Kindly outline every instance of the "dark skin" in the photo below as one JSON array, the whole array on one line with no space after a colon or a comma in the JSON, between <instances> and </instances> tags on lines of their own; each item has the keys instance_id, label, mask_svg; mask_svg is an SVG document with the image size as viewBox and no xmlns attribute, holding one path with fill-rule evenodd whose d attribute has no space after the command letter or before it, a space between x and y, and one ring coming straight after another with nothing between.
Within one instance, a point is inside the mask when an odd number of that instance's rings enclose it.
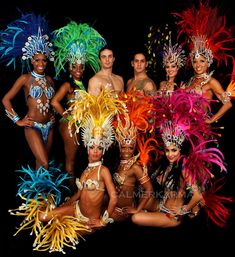
<instances>
[{"instance_id":1,"label":"dark skin","mask_svg":"<svg viewBox=\"0 0 235 257\"><path fill-rule=\"evenodd\" d=\"M68 128L68 124L66 121L66 115L64 116L65 109L64 108L61 103L61 101L65 98L67 102L75 97L74 91L74 87L69 83L71 82L66 82L61 85L59 89L55 95L52 99L51 103L55 110L63 117L64 117L64 120L62 119L59 126L60 133L62 137L64 143L65 161L65 168L68 173L73 177L70 181L70 187L73 192L75 189L75 178L74 169L76 154L78 150L79 146L78 145L79 135L74 133L70 134L70 132ZM80 81L83 75L84 69L84 65L75 63L68 67L73 80L77 80ZM69 107L69 103L68 102L67 107Z\"/></svg>"},{"instance_id":2,"label":"dark skin","mask_svg":"<svg viewBox=\"0 0 235 257\"><path fill-rule=\"evenodd\" d=\"M129 167L128 164L124 164L120 163L117 172L123 179L124 177L124 183L121 185L117 185L116 188L118 192L118 201L116 206L122 209L123 217L119 217L118 213L114 212L113 216L114 220L118 221L118 220L127 218L129 216L126 214L132 214L140 212L145 206L149 199L151 195L153 190L152 186L151 181L146 179L146 181L141 185L144 191L144 195L140 198L137 206L134 202L135 185L145 176L142 166L136 162ZM136 148L135 144L129 144L123 143L119 146L120 150L120 154L121 160L130 160L134 153Z\"/></svg>"},{"instance_id":3,"label":"dark skin","mask_svg":"<svg viewBox=\"0 0 235 257\"><path fill-rule=\"evenodd\" d=\"M42 137L40 133L36 130L32 128L34 122L46 123L50 121L55 121L50 109L44 116L37 107L37 99L30 96L29 95L31 84L31 73L21 75L15 82L12 87L5 95L2 100L3 105L7 111L12 112L13 107L11 102L21 89L25 90L24 91L26 102L28 109L27 114L21 119L16 122L17 125L21 127L28 127L24 129L26 139L31 150L35 157L36 163L36 170L41 166L48 168L49 154L51 149L53 136L53 127L49 132L47 143L44 142ZM31 63L33 66L33 71L40 75L44 74L45 69L47 64L47 59L45 54L38 53L33 56ZM47 99L44 92L40 98L40 99L44 105ZM47 81L49 82L50 86L54 87L54 83L50 77L46 76ZM36 81L34 81L34 85L38 85Z\"/></svg>"}]
</instances>

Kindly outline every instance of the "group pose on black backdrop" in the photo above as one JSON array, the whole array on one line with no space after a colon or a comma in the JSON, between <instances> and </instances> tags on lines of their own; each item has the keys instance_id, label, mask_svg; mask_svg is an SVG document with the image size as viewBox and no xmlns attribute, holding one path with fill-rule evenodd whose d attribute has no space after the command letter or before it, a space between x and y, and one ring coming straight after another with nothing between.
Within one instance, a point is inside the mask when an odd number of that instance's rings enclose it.
<instances>
[{"instance_id":1,"label":"group pose on black backdrop","mask_svg":"<svg viewBox=\"0 0 235 257\"><path fill-rule=\"evenodd\" d=\"M211 124L215 123L231 109L234 95L234 75L231 71L231 81L225 90L209 69L214 60L220 65L233 60L230 44L234 42L235 38L231 29L226 27L226 18L220 15L217 7L212 8L209 4L200 2L198 7L193 6L175 15L177 19L178 39L184 38L184 42L172 44L171 36L159 38L162 34L152 32L148 42L148 55L143 51L136 51L131 62L134 73L125 86L123 77L112 72L115 54L106 41L94 28L85 23L68 22L65 26L50 32L45 17L31 13L22 13L20 18L10 23L5 30L0 31L0 58L8 66L21 64L23 72L2 99L6 114L14 124L24 128L25 137L35 159L35 167L22 168L22 179L18 189L18 194L23 203L19 208L9 210L11 214L24 217L21 225L16 233L29 228L35 236L33 247L37 250L65 252L65 247L75 247L79 239L111 223L129 220L140 226L165 227L175 227L182 223L186 217L192 218L198 215L202 207L208 216L217 226L224 227L229 217L232 198L217 193L226 174L226 165L223 154L217 146L218 140L217 132ZM64 155L63 166L57 166L50 158L54 137L53 133L59 116L59 131L64 143ZM158 84L148 76L148 57L150 53L157 58L151 62L161 61L166 73L166 79ZM23 89L28 112L23 118L18 115L12 103L14 98ZM86 149L87 166L80 176L76 177L75 164L78 151ZM59 79L63 74L67 74L67 78L57 90L52 77L44 74L49 60L54 62L55 76ZM113 173L105 164L103 158L110 149L116 148L119 154L112 156L114 162L118 164ZM187 82L178 80L178 72L182 69L188 69L191 63L194 74ZM85 67L90 67L95 75L88 80L88 85L84 85L82 79L86 71ZM215 102L220 102L220 107L214 112L211 105Z\"/></svg>"}]
</instances>

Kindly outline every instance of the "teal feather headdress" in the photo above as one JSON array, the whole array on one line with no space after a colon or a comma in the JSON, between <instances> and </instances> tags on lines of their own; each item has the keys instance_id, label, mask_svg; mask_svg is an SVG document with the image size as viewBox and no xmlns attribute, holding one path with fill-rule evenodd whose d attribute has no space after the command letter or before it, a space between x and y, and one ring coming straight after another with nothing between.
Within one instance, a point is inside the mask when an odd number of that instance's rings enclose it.
<instances>
[{"instance_id":1,"label":"teal feather headdress","mask_svg":"<svg viewBox=\"0 0 235 257\"><path fill-rule=\"evenodd\" d=\"M57 30L53 31L53 43L55 47L55 61L54 63L56 71L56 77L63 69L68 61L71 65L75 63L87 64L96 72L100 69L99 56L99 51L102 47L106 45L106 41L96 30L85 23L83 24L78 24L74 21L70 21L67 25Z\"/></svg>"},{"instance_id":2,"label":"teal feather headdress","mask_svg":"<svg viewBox=\"0 0 235 257\"><path fill-rule=\"evenodd\" d=\"M37 53L42 53L46 55L49 60L54 61L54 52L52 48L52 43L49 42L49 36L50 34L47 22L43 16L37 15L33 13L28 13L26 14L22 14L21 18L18 19L10 23L4 31L0 31L0 57L1 61L6 62L8 66L13 64L15 69L17 60L21 61L23 71L25 67L29 72L30 68L29 60Z\"/></svg>"}]
</instances>

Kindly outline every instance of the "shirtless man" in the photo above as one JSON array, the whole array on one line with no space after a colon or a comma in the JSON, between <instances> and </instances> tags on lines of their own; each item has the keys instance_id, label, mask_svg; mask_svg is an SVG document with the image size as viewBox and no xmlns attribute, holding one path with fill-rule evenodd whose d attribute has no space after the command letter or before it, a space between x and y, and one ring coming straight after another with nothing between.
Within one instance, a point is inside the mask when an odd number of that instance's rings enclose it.
<instances>
[{"instance_id":1,"label":"shirtless man","mask_svg":"<svg viewBox=\"0 0 235 257\"><path fill-rule=\"evenodd\" d=\"M149 95L154 95L156 92L157 91L156 86L153 80L149 78L146 72L146 69L148 65L148 63L144 54L140 52L135 54L133 59L131 62L132 67L133 65L134 71L134 77L128 80L127 83L127 92L132 90L134 89L138 91L140 91L146 95L151 96Z\"/></svg>"},{"instance_id":2,"label":"shirtless man","mask_svg":"<svg viewBox=\"0 0 235 257\"><path fill-rule=\"evenodd\" d=\"M88 85L88 93L93 94L91 95L97 96L100 94L101 90L105 88L111 90L109 91L114 91L115 94L118 94L124 90L124 81L122 77L113 73L112 72L113 64L115 60L115 58L112 50L107 46L105 46L100 50L99 59L100 57L101 66L101 70L98 72L89 80Z\"/></svg>"}]
</instances>

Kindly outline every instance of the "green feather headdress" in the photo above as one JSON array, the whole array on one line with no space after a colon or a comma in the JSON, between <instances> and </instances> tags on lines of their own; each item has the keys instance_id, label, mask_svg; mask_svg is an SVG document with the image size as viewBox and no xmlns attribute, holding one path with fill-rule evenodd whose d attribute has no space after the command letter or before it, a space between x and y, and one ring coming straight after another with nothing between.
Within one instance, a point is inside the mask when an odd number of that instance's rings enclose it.
<instances>
[{"instance_id":1,"label":"green feather headdress","mask_svg":"<svg viewBox=\"0 0 235 257\"><path fill-rule=\"evenodd\" d=\"M53 31L53 42L55 49L55 61L54 63L57 77L63 69L68 61L71 65L75 63L79 63L83 64L88 65L96 72L100 69L99 56L99 51L102 47L106 45L105 39L94 29L87 24L78 24L74 21L70 21L67 25L57 30Z\"/></svg>"}]
</instances>

